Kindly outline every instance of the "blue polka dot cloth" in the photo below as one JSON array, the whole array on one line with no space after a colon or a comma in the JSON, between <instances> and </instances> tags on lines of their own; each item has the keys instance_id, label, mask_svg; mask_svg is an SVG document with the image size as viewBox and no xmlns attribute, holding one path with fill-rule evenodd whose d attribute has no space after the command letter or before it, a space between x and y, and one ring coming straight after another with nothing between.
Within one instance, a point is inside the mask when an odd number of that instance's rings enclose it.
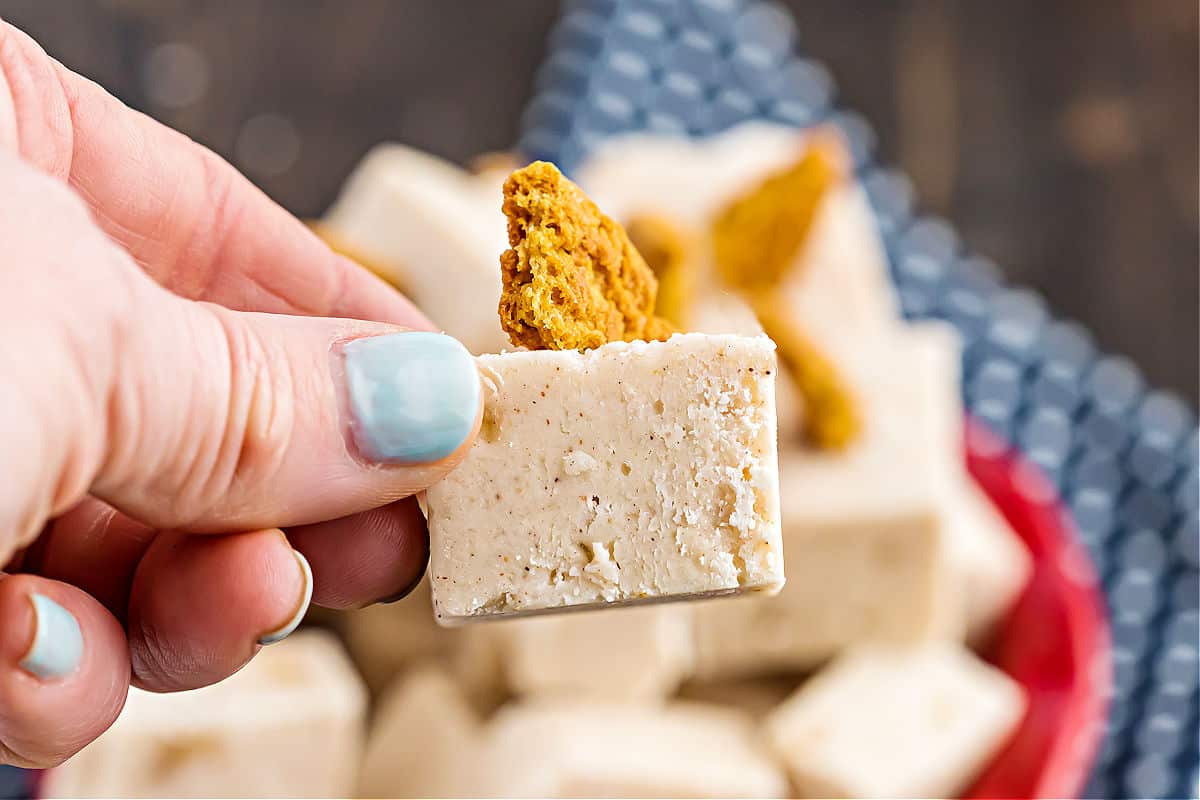
<instances>
[{"instance_id":1,"label":"blue polka dot cloth","mask_svg":"<svg viewBox=\"0 0 1200 800\"><path fill-rule=\"evenodd\" d=\"M968 410L1022 451L1058 487L1103 580L1112 628L1114 689L1110 714L1086 792L1087 797L1196 797L1200 756L1198 741L1200 489L1196 417L1176 396L1149 388L1129 359L1099 353L1088 331L1077 323L1055 318L1038 293L1005 285L996 265L967 251L945 220L915 215L912 185L903 174L874 162L874 132L861 115L835 107L835 84L827 68L797 51L795 24L789 13L772 3L749 0L578 0L566 3L524 119L518 148L529 157L554 161L569 174L598 142L617 133L656 132L703 136L755 118L797 126L829 121L839 126L850 144L857 172L874 206L904 311L909 318L941 318L954 324L965 338L963 396Z\"/></svg>"}]
</instances>

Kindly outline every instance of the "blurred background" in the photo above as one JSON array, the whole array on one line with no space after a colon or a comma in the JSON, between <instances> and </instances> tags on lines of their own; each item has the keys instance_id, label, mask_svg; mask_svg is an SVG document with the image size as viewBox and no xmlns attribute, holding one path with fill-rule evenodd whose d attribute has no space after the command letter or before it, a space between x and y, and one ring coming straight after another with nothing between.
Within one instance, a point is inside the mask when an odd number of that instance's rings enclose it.
<instances>
[{"instance_id":1,"label":"blurred background","mask_svg":"<svg viewBox=\"0 0 1200 800\"><path fill-rule=\"evenodd\" d=\"M1193 0L1017 0L1001 3L960 0L788 0L805 51L828 64L839 86L841 104L861 111L878 131L882 160L900 165L914 180L923 209L949 217L972 249L996 261L1011 280L1043 291L1055 312L1084 321L1104 349L1133 357L1152 384L1177 391L1196 404L1198 381L1198 166L1197 3ZM0 0L0 15L28 32L64 64L96 80L125 101L220 152L294 213L314 217L326 208L349 169L370 146L384 139L401 141L459 161L511 146L559 4L545 0L450 2L419 0Z\"/></svg>"}]
</instances>

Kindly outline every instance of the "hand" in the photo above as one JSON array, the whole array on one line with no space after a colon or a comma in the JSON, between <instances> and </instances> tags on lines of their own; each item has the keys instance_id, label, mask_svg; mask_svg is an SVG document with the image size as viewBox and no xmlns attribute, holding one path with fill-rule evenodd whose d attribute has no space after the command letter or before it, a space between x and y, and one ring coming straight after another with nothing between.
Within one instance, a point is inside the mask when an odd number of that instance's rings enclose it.
<instances>
[{"instance_id":1,"label":"hand","mask_svg":"<svg viewBox=\"0 0 1200 800\"><path fill-rule=\"evenodd\" d=\"M420 580L429 550L424 522L412 495L444 475L462 458L479 425L480 387L473 360L457 341L439 334L407 300L367 272L332 251L209 150L123 106L97 86L54 62L26 35L0 21L0 567L0 674L0 761L25 766L54 766L103 732L119 714L130 684L156 691L182 690L218 682L244 665L260 647L291 633L311 600L334 608L358 606L401 594Z\"/></svg>"}]
</instances>

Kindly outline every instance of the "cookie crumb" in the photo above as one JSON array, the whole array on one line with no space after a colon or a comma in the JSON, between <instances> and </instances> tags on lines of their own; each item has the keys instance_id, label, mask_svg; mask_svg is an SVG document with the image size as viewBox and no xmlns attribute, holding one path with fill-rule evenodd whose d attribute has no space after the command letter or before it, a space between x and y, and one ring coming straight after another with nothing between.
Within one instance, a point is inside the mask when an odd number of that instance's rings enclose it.
<instances>
[{"instance_id":1,"label":"cookie crumb","mask_svg":"<svg viewBox=\"0 0 1200 800\"><path fill-rule=\"evenodd\" d=\"M688 312L693 300L697 243L696 237L670 218L659 214L645 213L632 216L627 226L629 238L657 277L658 285L655 312L681 330L686 329Z\"/></svg>"},{"instance_id":2,"label":"cookie crumb","mask_svg":"<svg viewBox=\"0 0 1200 800\"><path fill-rule=\"evenodd\" d=\"M754 292L772 288L778 285L795 262L812 226L821 202L831 188L843 177L845 154L838 140L829 134L817 134L794 164L764 179L760 184L734 200L717 215L712 228L714 255L719 273L724 281L732 287Z\"/></svg>"},{"instance_id":3,"label":"cookie crumb","mask_svg":"<svg viewBox=\"0 0 1200 800\"><path fill-rule=\"evenodd\" d=\"M801 432L807 444L815 448L825 450L843 450L861 434L862 421L858 404L835 366L810 339L788 311L764 293L754 301L754 308L767 335L776 342L779 360L786 366L801 395L804 406Z\"/></svg>"},{"instance_id":4,"label":"cookie crumb","mask_svg":"<svg viewBox=\"0 0 1200 800\"><path fill-rule=\"evenodd\" d=\"M507 216L510 248L500 256L503 282L499 310L500 322L514 345L535 349L592 349L612 341L663 340L675 331L670 322L654 315L658 281L621 226L607 216L552 164L538 161L513 172L504 183L502 212Z\"/></svg>"}]
</instances>

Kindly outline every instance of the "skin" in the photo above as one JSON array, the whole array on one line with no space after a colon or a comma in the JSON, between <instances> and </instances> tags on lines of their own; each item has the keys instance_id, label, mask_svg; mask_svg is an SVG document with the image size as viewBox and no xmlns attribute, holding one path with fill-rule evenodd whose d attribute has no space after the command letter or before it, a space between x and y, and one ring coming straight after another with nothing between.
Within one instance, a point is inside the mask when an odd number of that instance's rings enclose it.
<instances>
[{"instance_id":1,"label":"skin","mask_svg":"<svg viewBox=\"0 0 1200 800\"><path fill-rule=\"evenodd\" d=\"M401 593L417 581L425 566L428 533L412 496L454 468L471 442L438 463L410 466L370 465L349 445L337 354L339 341L405 329L432 329L428 320L399 293L329 248L216 155L118 102L97 85L65 69L22 32L0 21L0 476L0 762L43 768L60 763L104 731L118 715L131 684L158 692L213 684L236 671L258 652L257 639L295 614L304 585L292 548L306 554L314 573L314 603L340 608L360 606ZM79 620L84 640L83 662L68 676L43 681L18 666L33 641L32 591L48 596Z\"/></svg>"}]
</instances>

